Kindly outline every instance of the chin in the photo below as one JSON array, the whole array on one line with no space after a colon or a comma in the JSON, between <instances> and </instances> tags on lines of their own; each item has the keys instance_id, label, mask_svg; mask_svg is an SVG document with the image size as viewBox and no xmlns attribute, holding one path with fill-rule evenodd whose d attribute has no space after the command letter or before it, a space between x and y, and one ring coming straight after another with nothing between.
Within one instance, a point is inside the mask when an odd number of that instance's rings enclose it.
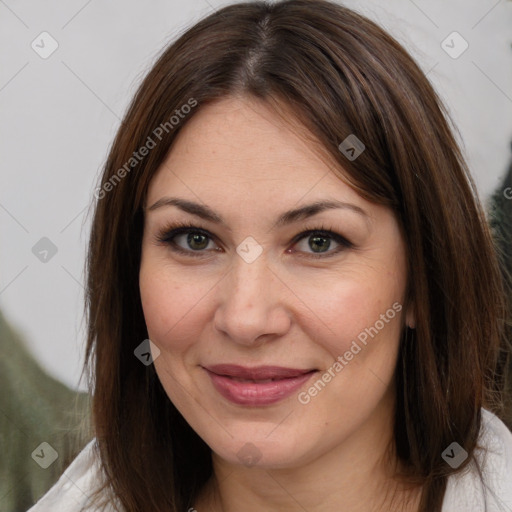
<instances>
[{"instance_id":1,"label":"chin","mask_svg":"<svg viewBox=\"0 0 512 512\"><path fill-rule=\"evenodd\" d=\"M313 449L314 438L306 432L292 433L286 425L278 426L274 423L263 426L259 424L251 427L235 429L227 427L227 429L233 437L226 440L226 431L219 432L220 439L213 439L210 433L204 440L218 457L230 464L249 467L258 467L262 469L273 469L288 468L304 463L316 456L307 449ZM310 446L303 442L308 438ZM281 432L272 432L277 427Z\"/></svg>"}]
</instances>

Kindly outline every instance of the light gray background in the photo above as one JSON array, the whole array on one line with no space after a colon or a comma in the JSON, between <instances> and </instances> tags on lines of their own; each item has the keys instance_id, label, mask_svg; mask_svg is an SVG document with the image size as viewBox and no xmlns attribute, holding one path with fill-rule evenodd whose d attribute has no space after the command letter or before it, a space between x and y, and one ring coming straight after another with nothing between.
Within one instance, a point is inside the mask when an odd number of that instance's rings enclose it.
<instances>
[{"instance_id":1,"label":"light gray background","mask_svg":"<svg viewBox=\"0 0 512 512\"><path fill-rule=\"evenodd\" d=\"M203 16L228 3L211 0L157 0L150 2L88 0L35 2L0 0L0 138L2 185L0 189L0 307L11 323L24 334L33 352L49 373L74 388L86 389L85 383L77 383L84 355L83 287L83 267L90 220L87 212L100 171L121 118L142 77L165 45ZM343 2L367 15L389 30L416 58L448 106L460 133L460 141L483 199L496 187L508 164L512 134L512 2L503 0L391 0L380 6L378 1L361 0ZM455 30L469 43L468 49L455 60L446 53L440 43ZM48 237L57 247L56 255L43 264L32 252L32 247L43 237ZM32 41L42 46L39 35L46 30L58 43L58 49L44 60L31 47Z\"/></svg>"}]
</instances>

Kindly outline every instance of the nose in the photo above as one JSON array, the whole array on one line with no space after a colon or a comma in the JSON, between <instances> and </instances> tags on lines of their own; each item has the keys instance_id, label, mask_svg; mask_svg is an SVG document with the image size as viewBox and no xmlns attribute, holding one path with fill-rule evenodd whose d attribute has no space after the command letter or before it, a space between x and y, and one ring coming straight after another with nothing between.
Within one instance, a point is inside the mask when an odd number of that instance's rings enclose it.
<instances>
[{"instance_id":1,"label":"nose","mask_svg":"<svg viewBox=\"0 0 512 512\"><path fill-rule=\"evenodd\" d=\"M214 318L214 327L235 343L248 346L260 345L266 341L283 335L290 329L291 321L291 316L286 304L286 296L292 295L284 283L278 278L276 270L269 266L265 257L262 253L254 262L248 263L237 255L228 275L218 283L217 297L218 303Z\"/></svg>"}]
</instances>

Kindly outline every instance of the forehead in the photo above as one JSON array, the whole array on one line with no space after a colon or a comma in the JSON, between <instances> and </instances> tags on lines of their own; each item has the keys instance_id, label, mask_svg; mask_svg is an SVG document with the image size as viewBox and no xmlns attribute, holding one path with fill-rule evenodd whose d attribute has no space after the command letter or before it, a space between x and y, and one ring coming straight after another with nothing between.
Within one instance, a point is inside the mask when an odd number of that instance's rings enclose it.
<instances>
[{"instance_id":1,"label":"forehead","mask_svg":"<svg viewBox=\"0 0 512 512\"><path fill-rule=\"evenodd\" d=\"M202 199L205 195L211 200L240 205L240 200L246 208L266 208L270 205L284 201L294 203L306 196L312 200L330 198L365 202L354 190L341 180L339 167L333 172L335 164L320 156L318 143L304 127L290 119L285 120L268 105L259 100L246 97L229 97L204 106L184 125L165 160L152 179L148 191L148 203L157 200L159 195L171 192Z\"/></svg>"}]
</instances>

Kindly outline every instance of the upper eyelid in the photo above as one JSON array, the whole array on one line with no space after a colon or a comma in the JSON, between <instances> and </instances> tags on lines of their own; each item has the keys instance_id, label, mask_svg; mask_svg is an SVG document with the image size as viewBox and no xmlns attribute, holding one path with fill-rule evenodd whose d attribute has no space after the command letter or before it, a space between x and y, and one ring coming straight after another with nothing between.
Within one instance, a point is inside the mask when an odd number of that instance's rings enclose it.
<instances>
[{"instance_id":1,"label":"upper eyelid","mask_svg":"<svg viewBox=\"0 0 512 512\"><path fill-rule=\"evenodd\" d=\"M164 236L168 234L182 230L182 233L174 233L174 235L178 235L188 231L202 232L213 239L218 239L218 237L208 229L199 225L184 223L183 225L179 224L173 226L165 227L158 231L157 232L157 236ZM348 238L341 234L336 229L323 226L318 226L316 227L307 227L297 233L291 240L296 240L300 236L304 236L313 232L325 232L344 239L349 242Z\"/></svg>"}]
</instances>

